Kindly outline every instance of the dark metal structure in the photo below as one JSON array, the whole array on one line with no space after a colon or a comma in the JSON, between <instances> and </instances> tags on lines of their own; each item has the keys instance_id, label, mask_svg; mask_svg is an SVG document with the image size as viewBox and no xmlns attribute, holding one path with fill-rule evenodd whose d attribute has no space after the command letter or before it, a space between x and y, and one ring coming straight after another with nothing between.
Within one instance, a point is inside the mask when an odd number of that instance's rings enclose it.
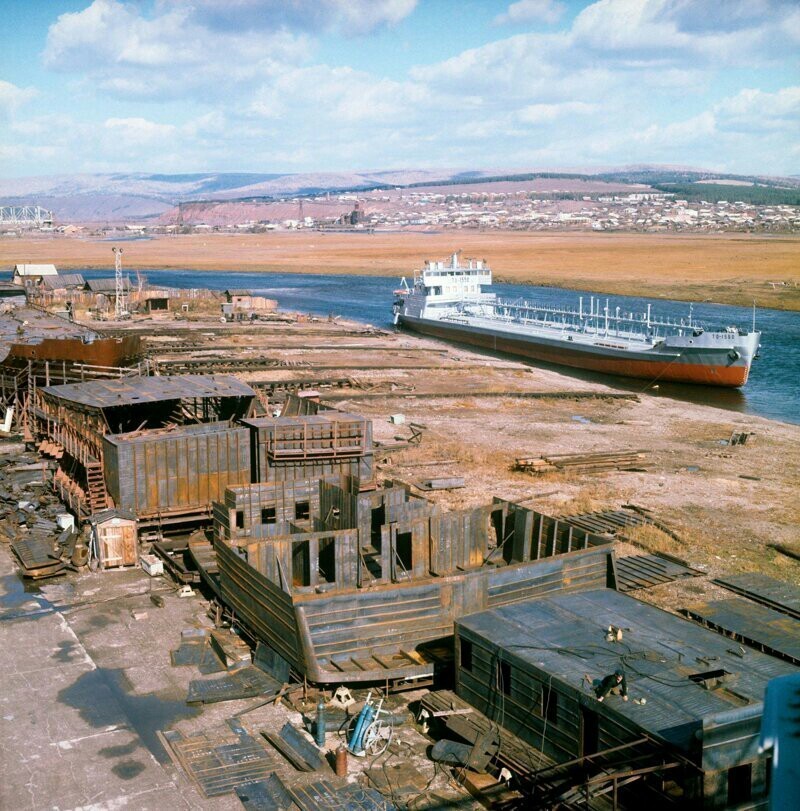
<instances>
[{"instance_id":1,"label":"dark metal structure","mask_svg":"<svg viewBox=\"0 0 800 811\"><path fill-rule=\"evenodd\" d=\"M768 789L768 764L757 748L765 686L770 679L797 671L789 664L753 650L742 656L726 638L614 590L592 588L495 608L456 620L456 682L458 695L493 720L543 752L561 765L561 774L542 773L542 796L535 802L557 803L561 797L575 798L576 787L585 802L604 793L631 807L662 807L674 802L692 808L763 807ZM596 700L591 682L620 668L626 673L629 701L612 694L601 703ZM623 641L607 641L608 626L625 628Z\"/></svg>"},{"instance_id":2,"label":"dark metal structure","mask_svg":"<svg viewBox=\"0 0 800 811\"><path fill-rule=\"evenodd\" d=\"M498 499L490 506L449 513L398 486L361 493L354 479L250 485L227 490L224 503L215 504L215 542L222 599L258 639L271 647L298 672L314 683L427 681L433 676L433 659L425 652L425 644L451 637L454 620L466 614L560 590L614 585L611 542L524 507Z\"/></svg>"},{"instance_id":3,"label":"dark metal structure","mask_svg":"<svg viewBox=\"0 0 800 811\"><path fill-rule=\"evenodd\" d=\"M648 588L684 578L700 576L703 572L686 566L667 557L657 554L651 555L635 555L616 558L617 586L620 591L630 591L644 588Z\"/></svg>"},{"instance_id":4,"label":"dark metal structure","mask_svg":"<svg viewBox=\"0 0 800 811\"><path fill-rule=\"evenodd\" d=\"M704 626L716 631L733 640L800 666L800 620L767 607L742 598L735 597L727 599L694 604L682 609L681 613Z\"/></svg>"},{"instance_id":5,"label":"dark metal structure","mask_svg":"<svg viewBox=\"0 0 800 811\"><path fill-rule=\"evenodd\" d=\"M260 481L313 479L334 475L345 475L360 479L362 487L368 488L374 484L372 424L367 418L326 408L316 413L268 418L254 418L241 421L250 429L253 454L253 481Z\"/></svg>"},{"instance_id":6,"label":"dark metal structure","mask_svg":"<svg viewBox=\"0 0 800 811\"><path fill-rule=\"evenodd\" d=\"M731 575L715 579L714 583L754 601L800 620L800 587L796 585L758 573L745 573L737 575Z\"/></svg>"},{"instance_id":7,"label":"dark metal structure","mask_svg":"<svg viewBox=\"0 0 800 811\"><path fill-rule=\"evenodd\" d=\"M251 482L250 433L246 428L233 426L228 422L214 422L123 434L103 436L102 456L107 490L115 505L133 511L141 522L155 521L160 526L182 522L200 515L210 517L212 503L222 497L227 487Z\"/></svg>"},{"instance_id":8,"label":"dark metal structure","mask_svg":"<svg viewBox=\"0 0 800 811\"><path fill-rule=\"evenodd\" d=\"M179 459L167 460L166 450L174 439L161 437L148 446L151 450L160 444L164 450L159 458L157 450L152 452L152 460L163 459L163 466L152 471L126 470L121 477L114 464L107 472L104 466L104 448L128 448L133 460L133 448L147 442L131 435L149 430L237 420L250 414L256 394L249 386L235 378L221 375L197 376L188 375L100 379L77 383L48 386L38 390L35 403L36 434L43 439L40 449L59 460L53 482L62 499L81 517L115 505L110 486L132 506L140 501L138 495L127 498L124 477L132 474L135 483L178 474ZM204 457L214 472L221 472L215 495L220 493L228 481L243 481L238 475L232 479L221 474L229 465L219 466L216 456L200 454L196 460L200 465ZM162 505L169 511L176 500L160 495L144 501L145 518L157 515ZM183 475L190 478L202 473L202 469L186 465ZM127 434L126 440L104 444L104 436ZM185 507L190 498L177 498L177 506ZM211 505L209 500L205 505L206 515ZM191 459L186 449L185 460ZM127 461L123 450L122 463Z\"/></svg>"}]
</instances>

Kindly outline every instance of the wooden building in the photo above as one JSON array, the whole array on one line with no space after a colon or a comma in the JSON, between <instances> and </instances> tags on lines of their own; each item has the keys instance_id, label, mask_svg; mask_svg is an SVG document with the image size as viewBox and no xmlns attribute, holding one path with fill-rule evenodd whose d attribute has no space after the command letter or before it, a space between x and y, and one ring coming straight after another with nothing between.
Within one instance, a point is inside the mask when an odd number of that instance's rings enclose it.
<instances>
[{"instance_id":1,"label":"wooden building","mask_svg":"<svg viewBox=\"0 0 800 811\"><path fill-rule=\"evenodd\" d=\"M138 560L138 544L136 516L127 510L107 509L92 515L89 520L91 531L92 554L102 569L116 568L136 565Z\"/></svg>"},{"instance_id":2,"label":"wooden building","mask_svg":"<svg viewBox=\"0 0 800 811\"><path fill-rule=\"evenodd\" d=\"M766 685L772 678L798 671L793 666L755 650L740 650L731 640L629 596L607 588L589 588L491 608L456 620L456 691L460 697L557 764L530 777L536 784L548 787L533 799L546 808L568 796L578 802L612 794L626 808L683 807L709 809L766 807L770 765L767 756L759 754L758 741ZM592 684L619 669L625 674L629 701L613 694L598 702ZM625 629L620 642L607 640L608 627Z\"/></svg>"},{"instance_id":3,"label":"wooden building","mask_svg":"<svg viewBox=\"0 0 800 811\"><path fill-rule=\"evenodd\" d=\"M277 310L278 302L265 296L253 295L250 290L230 289L223 292L226 300L222 307L223 316L229 320L239 320L256 317Z\"/></svg>"},{"instance_id":4,"label":"wooden building","mask_svg":"<svg viewBox=\"0 0 800 811\"><path fill-rule=\"evenodd\" d=\"M12 279L13 284L25 287L38 285L44 277L53 277L59 275L56 266L52 264L15 264Z\"/></svg>"}]
</instances>

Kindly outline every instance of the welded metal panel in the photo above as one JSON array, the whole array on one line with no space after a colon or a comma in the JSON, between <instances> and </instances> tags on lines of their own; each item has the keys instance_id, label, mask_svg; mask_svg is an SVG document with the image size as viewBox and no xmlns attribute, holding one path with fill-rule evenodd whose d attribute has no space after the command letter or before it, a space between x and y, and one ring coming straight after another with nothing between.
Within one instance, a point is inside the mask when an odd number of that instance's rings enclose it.
<instances>
[{"instance_id":1,"label":"welded metal panel","mask_svg":"<svg viewBox=\"0 0 800 811\"><path fill-rule=\"evenodd\" d=\"M140 518L193 510L210 510L211 503L222 497L227 487L248 482L250 477L249 432L242 428L233 428L226 422L181 427L167 432L149 432L133 436L109 435L104 437L105 481L116 506L131 510Z\"/></svg>"},{"instance_id":2,"label":"welded metal panel","mask_svg":"<svg viewBox=\"0 0 800 811\"><path fill-rule=\"evenodd\" d=\"M187 737L176 731L163 733L177 760L190 777L195 781L206 797L216 797L233 791L234 787L254 781L268 778L274 771L284 769L279 757L247 732L238 721L230 720L228 724L234 734L216 735L203 734Z\"/></svg>"},{"instance_id":3,"label":"welded metal panel","mask_svg":"<svg viewBox=\"0 0 800 811\"><path fill-rule=\"evenodd\" d=\"M694 604L682 609L682 613L701 624L736 640L800 666L800 620L742 598L730 598L721 600Z\"/></svg>"},{"instance_id":4,"label":"welded metal panel","mask_svg":"<svg viewBox=\"0 0 800 811\"><path fill-rule=\"evenodd\" d=\"M701 576L703 572L666 559L656 555L632 555L634 556L616 557L616 567L618 587L620 591L630 591L642 588L647 588L680 579L690 577Z\"/></svg>"},{"instance_id":5,"label":"welded metal panel","mask_svg":"<svg viewBox=\"0 0 800 811\"><path fill-rule=\"evenodd\" d=\"M703 719L702 736L702 766L705 771L717 771L730 768L738 764L754 761L759 757L758 746L763 708L763 704L759 702L752 705L708 716Z\"/></svg>"},{"instance_id":6,"label":"welded metal panel","mask_svg":"<svg viewBox=\"0 0 800 811\"><path fill-rule=\"evenodd\" d=\"M101 409L111 407L149 403L177 399L198 399L236 397L255 398L255 392L251 387L237 378L225 375L177 375L127 378L108 380L95 380L79 383L52 386L41 389L42 394L79 405Z\"/></svg>"},{"instance_id":7,"label":"welded metal panel","mask_svg":"<svg viewBox=\"0 0 800 811\"><path fill-rule=\"evenodd\" d=\"M272 583L251 566L233 549L223 544L216 545L222 595L226 604L232 607L259 639L265 642L301 672L305 669L294 606L291 596Z\"/></svg>"},{"instance_id":8,"label":"welded metal panel","mask_svg":"<svg viewBox=\"0 0 800 811\"><path fill-rule=\"evenodd\" d=\"M800 619L800 586L757 573L746 573L738 575L730 575L715 579L714 583L781 612Z\"/></svg>"}]
</instances>

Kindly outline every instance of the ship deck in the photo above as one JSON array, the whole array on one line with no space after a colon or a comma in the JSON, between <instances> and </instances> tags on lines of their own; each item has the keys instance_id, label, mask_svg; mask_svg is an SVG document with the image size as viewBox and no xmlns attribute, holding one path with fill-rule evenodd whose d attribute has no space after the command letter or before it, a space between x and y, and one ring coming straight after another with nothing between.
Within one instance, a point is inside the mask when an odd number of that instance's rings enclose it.
<instances>
[{"instance_id":1,"label":"ship deck","mask_svg":"<svg viewBox=\"0 0 800 811\"><path fill-rule=\"evenodd\" d=\"M604 332L583 332L576 330L541 324L535 322L467 315L455 315L434 319L424 319L445 325L464 326L521 336L568 342L589 348L596 348L644 352L652 350L661 339L654 341L643 335L636 335L631 333L617 334L609 329L608 335Z\"/></svg>"}]
</instances>

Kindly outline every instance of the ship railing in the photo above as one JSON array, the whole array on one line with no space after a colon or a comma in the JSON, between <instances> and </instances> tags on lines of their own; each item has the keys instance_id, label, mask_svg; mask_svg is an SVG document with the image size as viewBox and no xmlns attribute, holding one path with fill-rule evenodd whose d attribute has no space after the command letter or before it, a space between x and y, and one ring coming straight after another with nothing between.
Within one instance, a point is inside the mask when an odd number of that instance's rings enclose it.
<instances>
[{"instance_id":1,"label":"ship railing","mask_svg":"<svg viewBox=\"0 0 800 811\"><path fill-rule=\"evenodd\" d=\"M588 312L570 308L561 308L522 302L496 302L494 310L494 317L506 316L527 322L551 326L560 326L566 318L570 324L579 327L587 327L594 331L601 330L605 333L607 324L610 332L611 325L635 325L639 331L650 330L651 335L655 335L659 329L679 332L702 329L702 325L695 320L673 320L649 316L645 313L620 313L618 307L613 311L592 311Z\"/></svg>"}]
</instances>

